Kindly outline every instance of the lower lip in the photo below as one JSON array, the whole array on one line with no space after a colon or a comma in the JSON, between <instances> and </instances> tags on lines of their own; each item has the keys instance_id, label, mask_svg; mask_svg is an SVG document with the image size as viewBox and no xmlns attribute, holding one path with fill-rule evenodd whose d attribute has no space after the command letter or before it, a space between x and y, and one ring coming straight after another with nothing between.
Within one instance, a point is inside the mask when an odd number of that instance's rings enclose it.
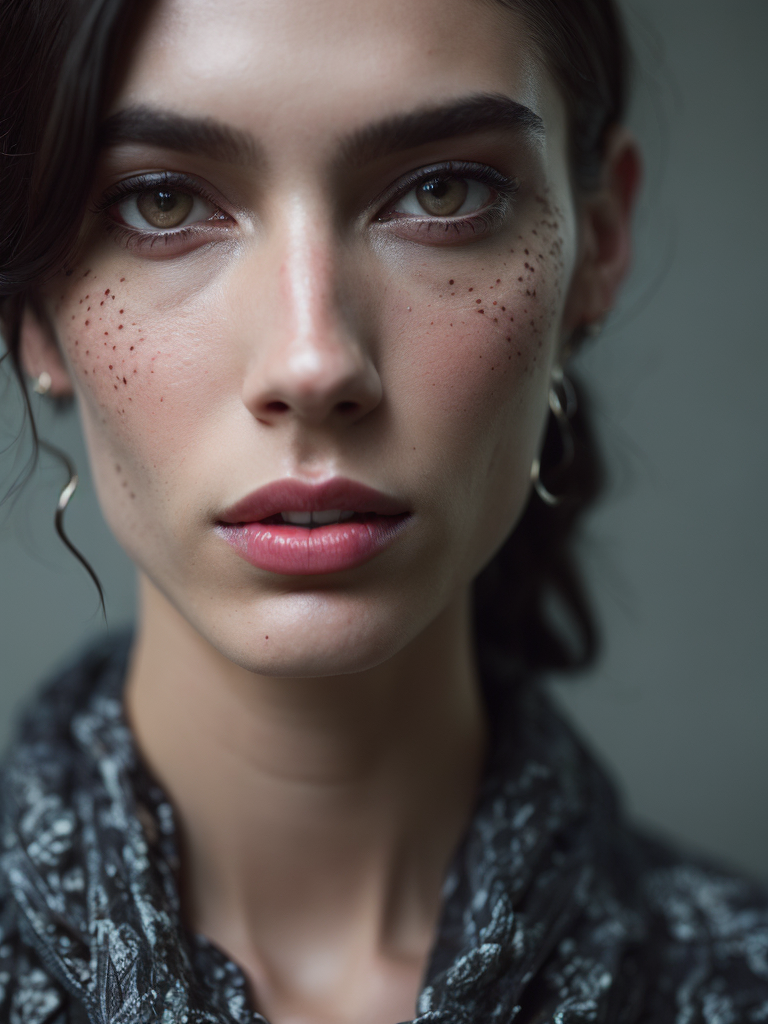
<instances>
[{"instance_id":1,"label":"lower lip","mask_svg":"<svg viewBox=\"0 0 768 1024\"><path fill-rule=\"evenodd\" d=\"M362 522L350 521L311 529L286 525L267 525L261 522L238 524L218 524L217 531L246 561L263 570L288 575L317 575L349 570L365 563L389 546L410 519L410 514L395 516L381 516Z\"/></svg>"}]
</instances>

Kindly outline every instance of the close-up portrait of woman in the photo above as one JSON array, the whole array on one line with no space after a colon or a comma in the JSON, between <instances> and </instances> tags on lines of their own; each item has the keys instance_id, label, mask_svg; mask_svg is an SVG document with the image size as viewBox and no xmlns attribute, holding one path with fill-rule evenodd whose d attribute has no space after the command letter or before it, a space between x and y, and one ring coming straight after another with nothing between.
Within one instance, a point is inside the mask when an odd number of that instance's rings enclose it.
<instances>
[{"instance_id":1,"label":"close-up portrait of woman","mask_svg":"<svg viewBox=\"0 0 768 1024\"><path fill-rule=\"evenodd\" d=\"M635 213L649 175L641 136L628 125L634 53L623 10L609 0L0 0L0 322L8 429L30 456L0 494L12 506L39 464L59 481L43 510L82 585L110 618L97 556L67 511L80 483L91 481L109 531L136 570L137 604L128 629L90 619L90 645L57 639L56 663L11 728L0 781L0 1024L508 1024L747 1024L768 1021L768 898L758 879L643 827L547 685L548 676L586 670L596 659L600 630L577 548L583 518L607 485L600 424L585 358L614 311L633 259ZM5 568L2 601L23 607L28 664L59 627ZM76 459L56 423L77 414L88 460ZM8 610L1 676L13 677Z\"/></svg>"}]
</instances>

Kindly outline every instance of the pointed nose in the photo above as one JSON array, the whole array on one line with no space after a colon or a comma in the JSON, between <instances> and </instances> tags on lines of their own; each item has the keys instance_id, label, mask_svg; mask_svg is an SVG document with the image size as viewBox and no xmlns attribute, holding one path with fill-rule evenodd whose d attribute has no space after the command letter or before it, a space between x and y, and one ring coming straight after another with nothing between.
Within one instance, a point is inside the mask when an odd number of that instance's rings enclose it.
<instances>
[{"instance_id":1,"label":"pointed nose","mask_svg":"<svg viewBox=\"0 0 768 1024\"><path fill-rule=\"evenodd\" d=\"M331 237L321 238L297 217L280 260L276 284L279 297L278 313L267 329L267 337L260 336L257 353L244 383L244 401L255 417L264 424L273 425L290 420L298 420L313 425L356 422L373 410L382 400L382 383L354 312L342 299L344 284Z\"/></svg>"}]
</instances>

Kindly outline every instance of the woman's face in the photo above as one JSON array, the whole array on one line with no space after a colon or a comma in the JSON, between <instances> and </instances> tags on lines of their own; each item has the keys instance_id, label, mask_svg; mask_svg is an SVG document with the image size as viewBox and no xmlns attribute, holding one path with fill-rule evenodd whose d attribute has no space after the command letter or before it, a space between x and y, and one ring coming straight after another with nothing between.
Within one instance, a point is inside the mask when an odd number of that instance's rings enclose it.
<instances>
[{"instance_id":1,"label":"woman's face","mask_svg":"<svg viewBox=\"0 0 768 1024\"><path fill-rule=\"evenodd\" d=\"M529 496L529 471L545 425L550 372L564 338L584 319L572 281L577 260L576 214L569 184L564 104L535 56L520 22L495 3L464 0L168 0L155 6L141 33L116 98L78 255L50 288L49 311L77 394L100 501L117 538L138 566L201 634L236 663L264 673L311 675L362 670L398 652L461 595L511 531ZM343 511L342 523L319 526L283 523L281 512ZM280 486L242 504L254 491L283 480L311 487ZM381 493L357 492L349 480Z\"/></svg>"}]
</instances>

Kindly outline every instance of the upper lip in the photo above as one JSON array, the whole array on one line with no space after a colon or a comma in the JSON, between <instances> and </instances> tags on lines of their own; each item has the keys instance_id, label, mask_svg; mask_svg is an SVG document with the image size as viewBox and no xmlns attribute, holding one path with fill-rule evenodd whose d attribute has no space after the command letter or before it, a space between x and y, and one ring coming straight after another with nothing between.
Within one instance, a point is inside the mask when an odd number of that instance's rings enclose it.
<instances>
[{"instance_id":1,"label":"upper lip","mask_svg":"<svg viewBox=\"0 0 768 1024\"><path fill-rule=\"evenodd\" d=\"M234 524L259 521L282 512L293 511L313 512L334 510L385 515L398 515L410 511L402 501L361 483L341 477L335 477L313 485L293 478L277 480L258 489L226 509L219 517L220 522Z\"/></svg>"}]
</instances>

